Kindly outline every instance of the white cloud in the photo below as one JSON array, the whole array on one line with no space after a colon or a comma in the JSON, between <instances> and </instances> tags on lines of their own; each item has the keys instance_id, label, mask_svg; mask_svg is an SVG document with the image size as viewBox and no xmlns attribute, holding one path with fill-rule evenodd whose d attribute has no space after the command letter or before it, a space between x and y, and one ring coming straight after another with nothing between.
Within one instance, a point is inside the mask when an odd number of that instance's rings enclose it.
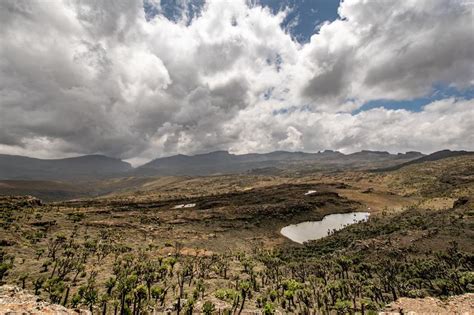
<instances>
[{"instance_id":1,"label":"white cloud","mask_svg":"<svg viewBox=\"0 0 474 315\"><path fill-rule=\"evenodd\" d=\"M305 62L310 59L310 65L314 70L308 84L304 87L304 94L314 101L329 99L337 107L345 98L365 100L384 98L389 99L409 99L423 96L429 93L434 84L446 84L462 88L472 86L471 82L474 75L474 39L473 10L464 6L460 0L430 0L397 2L381 1L346 0L340 4L339 13L344 19L329 23L320 28L320 32L311 38L311 43L305 47Z\"/></svg>"},{"instance_id":2,"label":"white cloud","mask_svg":"<svg viewBox=\"0 0 474 315\"><path fill-rule=\"evenodd\" d=\"M420 112L412 112L405 110L389 110L382 108L376 108L353 115L349 113L335 113L296 111L284 114L279 114L277 119L271 117L271 114L256 110L245 113L245 117L239 117L228 125L235 126L237 121L245 121L245 125L240 127L241 138L232 148L232 152L243 153L258 151L266 151L276 148L282 148L281 143L286 145L283 147L299 150L317 151L327 148L335 148L347 153L363 149L384 150L391 152L399 152L411 150L420 150L427 153L441 148L458 149L472 149L474 144L474 137L471 130L474 125L474 100L458 100L451 98L429 104Z\"/></svg>"},{"instance_id":3,"label":"white cloud","mask_svg":"<svg viewBox=\"0 0 474 315\"><path fill-rule=\"evenodd\" d=\"M290 127L287 127L286 138L282 140L278 141L278 146L286 149L293 150L298 150L303 148L302 143L302 138L303 134L296 128L292 126L288 126Z\"/></svg>"},{"instance_id":4,"label":"white cloud","mask_svg":"<svg viewBox=\"0 0 474 315\"><path fill-rule=\"evenodd\" d=\"M138 0L103 1L6 1L0 2L0 152L49 157L96 153L140 160L176 153L194 153L227 148L235 152L267 151L280 149L313 151L328 148L349 151L365 148L400 151L416 149L430 151L447 147L474 149L474 142L468 131L474 126L473 100L444 99L427 106L419 113L402 110L375 109L354 115L350 113L366 101L374 99L410 99L429 94L435 83L460 88L472 87L474 80L474 41L471 9L454 0L405 1L401 2L345 0L339 10L342 19L323 25L309 43L301 45L280 27L286 13L272 14L269 10L243 1L208 0L199 16L190 21L188 16L175 23L159 14L147 22L142 2ZM149 4L160 10L158 2L148 0Z\"/></svg>"}]
</instances>

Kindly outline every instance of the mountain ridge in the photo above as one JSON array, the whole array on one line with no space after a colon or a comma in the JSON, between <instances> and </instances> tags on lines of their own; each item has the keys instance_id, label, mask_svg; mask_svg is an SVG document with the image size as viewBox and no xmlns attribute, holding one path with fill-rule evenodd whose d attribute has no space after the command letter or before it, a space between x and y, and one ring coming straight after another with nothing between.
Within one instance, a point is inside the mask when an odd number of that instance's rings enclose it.
<instances>
[{"instance_id":1,"label":"mountain ridge","mask_svg":"<svg viewBox=\"0 0 474 315\"><path fill-rule=\"evenodd\" d=\"M165 157L157 158L135 168L129 163L119 159L97 154L58 159L39 159L25 156L0 154L0 179L5 180L77 180L131 176L179 176L183 175L196 176L202 176L220 174L247 173L260 169L288 169L302 167L315 167L321 169L329 167L335 168L342 167L349 168L353 167L357 168L364 167L370 169L370 164L375 163L371 168L378 171L389 171L414 163L438 159L465 154L474 154L474 152L442 150L426 155L416 151L410 151L403 153L390 153L386 151L377 151L367 150L346 154L337 151L327 150L315 152L289 151L282 150L263 153L234 154L223 150L193 155L179 154Z\"/></svg>"},{"instance_id":2,"label":"mountain ridge","mask_svg":"<svg viewBox=\"0 0 474 315\"><path fill-rule=\"evenodd\" d=\"M75 157L59 159L41 159L16 155L8 155L0 154L0 179L13 179L17 180L26 179L46 179L50 180L61 179L83 179L93 177L93 178L107 176L132 170L131 164L122 160L101 155L87 155Z\"/></svg>"},{"instance_id":3,"label":"mountain ridge","mask_svg":"<svg viewBox=\"0 0 474 315\"><path fill-rule=\"evenodd\" d=\"M359 163L362 161L381 161L385 160L410 159L421 157L423 153L410 151L406 153L391 154L390 152L365 150L353 153L347 155L338 151L328 150L313 153L296 151L297 152L285 151L274 151L266 153L233 154L226 151L215 151L207 153L194 155L177 155L155 159L138 167L134 171L135 174L147 176L186 175L201 175L224 174L253 171L251 170L264 168L287 167L289 164L318 162L324 164L332 164L339 163L344 164Z\"/></svg>"}]
</instances>

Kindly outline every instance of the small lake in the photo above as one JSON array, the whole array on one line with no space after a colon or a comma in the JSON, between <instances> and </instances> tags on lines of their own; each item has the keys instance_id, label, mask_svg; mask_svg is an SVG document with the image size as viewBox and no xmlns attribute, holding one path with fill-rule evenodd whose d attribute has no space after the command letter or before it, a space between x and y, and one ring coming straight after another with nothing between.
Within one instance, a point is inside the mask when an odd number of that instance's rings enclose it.
<instances>
[{"instance_id":1,"label":"small lake","mask_svg":"<svg viewBox=\"0 0 474 315\"><path fill-rule=\"evenodd\" d=\"M321 221L309 221L287 226L281 229L281 234L293 241L301 244L310 240L316 240L327 236L334 230L339 230L349 225L368 220L370 213L366 212L352 212L350 213L326 215Z\"/></svg>"}]
</instances>

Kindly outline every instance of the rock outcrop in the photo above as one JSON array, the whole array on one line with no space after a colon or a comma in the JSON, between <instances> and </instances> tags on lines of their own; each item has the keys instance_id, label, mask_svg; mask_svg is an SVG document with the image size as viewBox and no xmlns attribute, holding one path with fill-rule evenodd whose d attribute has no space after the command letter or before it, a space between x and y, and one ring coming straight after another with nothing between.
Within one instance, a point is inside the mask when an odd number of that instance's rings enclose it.
<instances>
[{"instance_id":1,"label":"rock outcrop","mask_svg":"<svg viewBox=\"0 0 474 315\"><path fill-rule=\"evenodd\" d=\"M48 303L37 296L27 293L26 291L14 286L6 285L0 286L0 314L38 314L71 315L87 315L91 314L88 310L68 309L60 305Z\"/></svg>"}]
</instances>

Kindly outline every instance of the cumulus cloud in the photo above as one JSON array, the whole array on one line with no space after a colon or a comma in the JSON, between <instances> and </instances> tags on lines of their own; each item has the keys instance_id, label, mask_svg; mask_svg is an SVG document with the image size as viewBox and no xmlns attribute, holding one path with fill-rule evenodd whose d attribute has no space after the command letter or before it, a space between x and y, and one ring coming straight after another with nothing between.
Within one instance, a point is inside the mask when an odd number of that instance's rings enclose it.
<instances>
[{"instance_id":1,"label":"cumulus cloud","mask_svg":"<svg viewBox=\"0 0 474 315\"><path fill-rule=\"evenodd\" d=\"M340 18L321 27L307 44L299 44L281 25L287 12L283 11L275 15L268 9L240 0L233 1L209 0L193 18L183 13L181 19L171 20L160 14L151 17L144 11L144 2L139 0L99 1L38 1L9 0L0 2L0 152L47 157L100 153L127 159L143 160L176 153L197 153L226 148L237 153L268 151L278 149L311 151L329 148L350 151L361 149L385 149L391 151L419 150L430 151L443 148L474 149L474 142L469 132L474 125L474 101L450 98L428 104L419 112L379 108L351 114L368 100L381 99L406 100L429 95L434 85L441 84L459 89L472 88L474 84L474 63L473 10L458 0L435 0L392 2L345 0L339 8ZM146 0L145 5L161 10L159 1Z\"/></svg>"},{"instance_id":2,"label":"cumulus cloud","mask_svg":"<svg viewBox=\"0 0 474 315\"><path fill-rule=\"evenodd\" d=\"M277 119L273 119L271 115L257 109L255 111L246 113L244 117L236 118L236 121L245 121L242 131L240 142L233 146L232 150L237 153L245 153L255 151L268 151L274 149L284 149L316 151L326 148L336 148L346 153L364 149L383 150L394 152L402 152L412 150L420 150L424 152L430 152L438 148L461 149L472 148L474 139L471 130L474 125L474 102L469 100L459 100L452 98L431 103L418 112L413 112L406 110L389 110L382 108L377 108L361 112L355 115L344 113L310 112L303 110L279 114ZM261 125L260 121L265 121L264 125L259 128L252 128L256 125ZM234 127L234 122L229 122L230 128Z\"/></svg>"},{"instance_id":3,"label":"cumulus cloud","mask_svg":"<svg viewBox=\"0 0 474 315\"><path fill-rule=\"evenodd\" d=\"M308 62L313 69L312 76L302 91L310 100L331 101L333 107L349 98L364 101L372 99L409 99L423 96L430 92L434 84L445 84L460 88L471 86L474 72L474 43L473 10L458 0L440 1L436 0L406 1L402 2L347 0L341 3L339 13L342 19L323 25L318 33L311 38L311 43L304 48L304 62Z\"/></svg>"}]
</instances>

